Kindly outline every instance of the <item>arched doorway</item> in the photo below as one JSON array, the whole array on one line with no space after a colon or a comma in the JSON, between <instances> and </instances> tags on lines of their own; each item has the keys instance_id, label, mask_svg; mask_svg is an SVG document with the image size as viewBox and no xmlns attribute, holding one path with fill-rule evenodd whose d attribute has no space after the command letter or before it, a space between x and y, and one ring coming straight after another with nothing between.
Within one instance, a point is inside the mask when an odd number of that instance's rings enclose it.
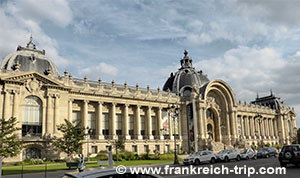
<instances>
[{"instance_id":1,"label":"arched doorway","mask_svg":"<svg viewBox=\"0 0 300 178\"><path fill-rule=\"evenodd\" d=\"M22 107L22 136L25 137L40 137L42 134L42 102L39 97L33 96L29 96L24 99Z\"/></svg>"},{"instance_id":2,"label":"arched doorway","mask_svg":"<svg viewBox=\"0 0 300 178\"><path fill-rule=\"evenodd\" d=\"M29 147L31 148L25 148L27 149L23 150L23 160L26 159L41 159L41 150L37 148L33 147Z\"/></svg>"},{"instance_id":3,"label":"arched doorway","mask_svg":"<svg viewBox=\"0 0 300 178\"><path fill-rule=\"evenodd\" d=\"M217 129L219 128L218 125L219 124L218 121L218 116L216 112L215 112L210 108L206 110L207 128L207 132L209 139L215 141L215 142L219 142L220 140L220 131Z\"/></svg>"}]
</instances>

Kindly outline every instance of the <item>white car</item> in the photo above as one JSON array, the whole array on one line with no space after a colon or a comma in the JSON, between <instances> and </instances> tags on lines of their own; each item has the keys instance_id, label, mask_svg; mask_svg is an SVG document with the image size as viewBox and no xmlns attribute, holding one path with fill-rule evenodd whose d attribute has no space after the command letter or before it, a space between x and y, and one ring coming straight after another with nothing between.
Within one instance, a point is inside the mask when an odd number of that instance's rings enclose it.
<instances>
[{"instance_id":1,"label":"white car","mask_svg":"<svg viewBox=\"0 0 300 178\"><path fill-rule=\"evenodd\" d=\"M241 159L241 155L240 154L237 150L233 149L229 149L231 150L224 150L220 151L217 155L217 158L218 160L227 162L234 159L238 161Z\"/></svg>"},{"instance_id":2,"label":"white car","mask_svg":"<svg viewBox=\"0 0 300 178\"><path fill-rule=\"evenodd\" d=\"M195 153L189 156L183 160L184 165L196 164L199 165L200 163L209 162L213 164L215 163L216 159L216 158L215 154L211 151L198 151L200 152L195 152Z\"/></svg>"},{"instance_id":3,"label":"white car","mask_svg":"<svg viewBox=\"0 0 300 178\"><path fill-rule=\"evenodd\" d=\"M251 149L245 149L239 154L241 155L241 159L248 159L246 160L251 159L257 159L257 154Z\"/></svg>"}]
</instances>

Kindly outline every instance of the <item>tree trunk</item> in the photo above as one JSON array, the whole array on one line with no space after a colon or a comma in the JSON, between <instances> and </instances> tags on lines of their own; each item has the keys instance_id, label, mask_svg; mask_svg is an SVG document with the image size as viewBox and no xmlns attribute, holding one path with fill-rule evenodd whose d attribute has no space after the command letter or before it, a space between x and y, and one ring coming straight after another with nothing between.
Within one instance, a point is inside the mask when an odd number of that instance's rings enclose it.
<instances>
[{"instance_id":1,"label":"tree trunk","mask_svg":"<svg viewBox=\"0 0 300 178\"><path fill-rule=\"evenodd\" d=\"M0 178L2 177L2 156L0 156Z\"/></svg>"}]
</instances>

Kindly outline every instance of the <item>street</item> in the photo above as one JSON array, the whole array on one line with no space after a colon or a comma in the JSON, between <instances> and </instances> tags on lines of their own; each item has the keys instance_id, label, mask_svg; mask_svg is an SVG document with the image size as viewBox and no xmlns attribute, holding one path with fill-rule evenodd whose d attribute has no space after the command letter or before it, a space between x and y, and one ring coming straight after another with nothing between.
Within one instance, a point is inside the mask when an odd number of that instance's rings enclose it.
<instances>
[{"instance_id":1,"label":"street","mask_svg":"<svg viewBox=\"0 0 300 178\"><path fill-rule=\"evenodd\" d=\"M233 169L236 165L240 167L242 167L246 165L248 167L253 167L257 170L261 167L280 167L279 163L278 158L267 158L269 159L261 158L263 159L251 160L242 160L238 162L234 161L232 161L225 163L223 162L214 164L214 167L222 167L222 165L229 168L229 169ZM287 167L286 171L287 175L274 175L276 174L270 175L252 175L251 178L271 178L269 177L276 178L282 178L291 177L289 178L299 177L300 171L300 166L296 167L292 165L291 165ZM232 174L224 175L201 175L202 177L209 178L216 178L220 177L225 178L244 178L248 176L244 174L238 175L231 173ZM176 177L184 177L188 178L193 177L199 177L199 175L163 175L161 176L169 178ZM211 164L203 164L198 166L206 167L210 168Z\"/></svg>"},{"instance_id":2,"label":"street","mask_svg":"<svg viewBox=\"0 0 300 178\"><path fill-rule=\"evenodd\" d=\"M242 160L238 162L234 161L231 161L227 163L222 163L224 162L213 164L214 167L222 167L222 165L229 168L229 169L233 169L236 165L240 167L246 166L249 167L253 167L257 170L261 167L279 167L279 163L278 158L268 158L268 159L246 160ZM298 177L300 173L300 166L296 167L292 165L289 165L286 171L287 175L274 175L276 174L270 175L253 175L250 177L255 178L282 178L289 177L291 178ZM244 178L248 176L244 174L238 175L231 173L232 174L224 175L201 175L202 177L209 178L216 178L220 177L225 178ZM47 172L47 178L59 178L63 176L65 172L70 172L67 170L61 170L59 171ZM34 173L30 174L24 174L23 178L45 178L45 174L43 173ZM171 178L180 177L184 177L188 178L191 177L199 177L199 175L189 175L183 174L185 175L161 175L162 177ZM21 175L9 175L7 176L3 176L3 178L21 178ZM210 168L212 164L201 164L203 165L199 165L199 167L206 167ZM158 167L163 167L166 165L161 165ZM184 165L180 165L180 167L185 167ZM169 165L172 166L174 165Z\"/></svg>"}]
</instances>

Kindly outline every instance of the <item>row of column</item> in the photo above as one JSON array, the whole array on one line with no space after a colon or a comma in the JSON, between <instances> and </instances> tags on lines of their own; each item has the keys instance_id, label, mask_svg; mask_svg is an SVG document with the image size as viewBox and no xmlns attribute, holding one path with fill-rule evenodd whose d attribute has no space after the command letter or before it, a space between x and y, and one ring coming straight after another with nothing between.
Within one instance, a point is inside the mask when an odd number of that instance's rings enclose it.
<instances>
[{"instance_id":1,"label":"row of column","mask_svg":"<svg viewBox=\"0 0 300 178\"><path fill-rule=\"evenodd\" d=\"M164 139L164 134L162 128L163 128L162 121L162 108L158 106L155 114L156 122L156 128L152 128L152 106L146 106L145 121L145 135L149 139L154 139L154 136L156 136L156 139ZM103 106L104 102L98 100L96 110L96 134L99 139L104 139L105 137L102 132L103 126L102 127L103 113ZM116 111L117 103L111 102L113 103L106 103L110 105L110 111L109 126L108 131L109 129L109 135L110 139L114 139L117 137L116 130ZM141 133L141 105L131 105L135 108L134 113L134 137L139 140L143 139L143 135ZM131 139L131 135L129 133L129 116L128 109L130 105L128 104L119 104L123 106L122 111L122 133L127 139ZM88 108L89 100L83 100L82 111L82 117L83 115L82 121L85 128L87 127L88 123L87 124L88 112ZM68 105L68 118L71 122L73 109L72 107L74 100L70 99ZM173 139L173 123L172 119L168 118L169 120L169 130L167 134L170 138L168 139ZM155 130L155 135L152 134L152 130ZM181 131L179 126L179 136ZM179 123L179 118L178 121Z\"/></svg>"},{"instance_id":2,"label":"row of column","mask_svg":"<svg viewBox=\"0 0 300 178\"><path fill-rule=\"evenodd\" d=\"M255 118L251 116L245 116L241 115L240 117L241 127L241 134L242 138L254 138L258 136L259 137L266 137L268 138L276 136L277 138L278 134L278 130L277 121L275 118Z\"/></svg>"}]
</instances>

